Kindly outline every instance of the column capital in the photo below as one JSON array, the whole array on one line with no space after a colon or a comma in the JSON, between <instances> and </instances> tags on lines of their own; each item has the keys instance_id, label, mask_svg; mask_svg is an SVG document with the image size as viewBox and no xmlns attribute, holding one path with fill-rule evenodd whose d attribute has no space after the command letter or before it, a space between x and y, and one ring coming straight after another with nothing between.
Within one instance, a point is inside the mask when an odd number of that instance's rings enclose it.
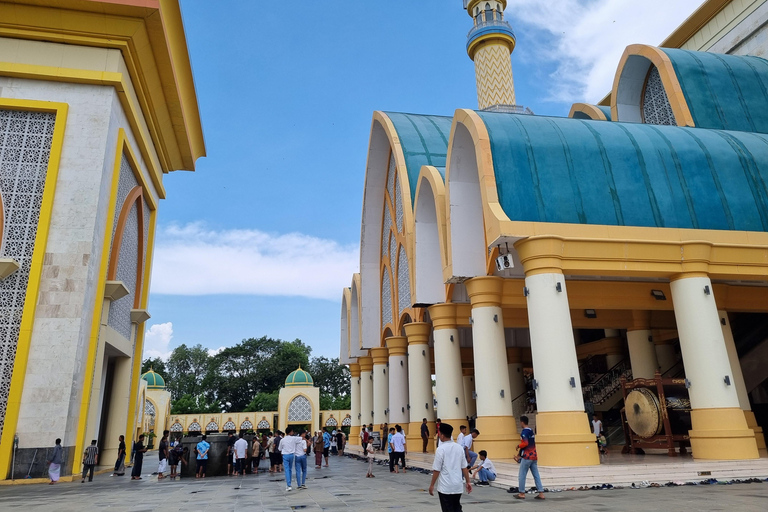
<instances>
[{"instance_id":1,"label":"column capital","mask_svg":"<svg viewBox=\"0 0 768 512\"><path fill-rule=\"evenodd\" d=\"M504 278L493 276L474 277L464 282L473 308L478 307L500 306L502 301Z\"/></svg>"},{"instance_id":2,"label":"column capital","mask_svg":"<svg viewBox=\"0 0 768 512\"><path fill-rule=\"evenodd\" d=\"M356 363L350 363L349 366L351 377L359 377L361 373L361 365Z\"/></svg>"},{"instance_id":3,"label":"column capital","mask_svg":"<svg viewBox=\"0 0 768 512\"><path fill-rule=\"evenodd\" d=\"M704 271L690 271L688 272L683 272L670 276L670 282L686 279L693 278L709 278L708 273Z\"/></svg>"},{"instance_id":4,"label":"column capital","mask_svg":"<svg viewBox=\"0 0 768 512\"><path fill-rule=\"evenodd\" d=\"M431 332L431 324L424 322L415 322L411 323L405 324L404 328L406 333L407 339L409 345L428 344L430 332Z\"/></svg>"},{"instance_id":5,"label":"column capital","mask_svg":"<svg viewBox=\"0 0 768 512\"><path fill-rule=\"evenodd\" d=\"M408 338L402 336L396 336L392 337L385 338L386 349L387 347L390 356L396 356L400 355L403 356L407 355Z\"/></svg>"},{"instance_id":6,"label":"column capital","mask_svg":"<svg viewBox=\"0 0 768 512\"><path fill-rule=\"evenodd\" d=\"M437 330L442 329L456 328L456 304L450 303L443 304L437 304L429 307L428 309L430 317L432 321L433 329Z\"/></svg>"},{"instance_id":7,"label":"column capital","mask_svg":"<svg viewBox=\"0 0 768 512\"><path fill-rule=\"evenodd\" d=\"M383 347L378 347L370 349L371 358L372 356L373 365L382 364L387 364L388 360L388 352L387 348Z\"/></svg>"},{"instance_id":8,"label":"column capital","mask_svg":"<svg viewBox=\"0 0 768 512\"><path fill-rule=\"evenodd\" d=\"M358 363L362 372L371 372L373 368L373 361L372 357L368 356L358 357Z\"/></svg>"}]
</instances>

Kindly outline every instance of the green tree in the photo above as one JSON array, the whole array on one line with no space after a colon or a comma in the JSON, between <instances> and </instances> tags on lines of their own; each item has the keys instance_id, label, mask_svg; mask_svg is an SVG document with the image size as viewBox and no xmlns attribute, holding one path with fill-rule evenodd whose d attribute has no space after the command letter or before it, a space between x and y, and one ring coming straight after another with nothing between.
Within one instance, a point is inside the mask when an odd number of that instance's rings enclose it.
<instances>
[{"instance_id":1,"label":"green tree","mask_svg":"<svg viewBox=\"0 0 768 512\"><path fill-rule=\"evenodd\" d=\"M299 366L308 367L310 348L299 340L289 342L264 336L260 338L249 338L236 345L225 349L213 357L205 383L208 402L230 402L226 410L242 411L249 405L257 394L261 392L272 393L283 385L285 377Z\"/></svg>"},{"instance_id":2,"label":"green tree","mask_svg":"<svg viewBox=\"0 0 768 512\"><path fill-rule=\"evenodd\" d=\"M259 392L242 412L271 411L276 411L278 407L279 390L272 392Z\"/></svg>"},{"instance_id":3,"label":"green tree","mask_svg":"<svg viewBox=\"0 0 768 512\"><path fill-rule=\"evenodd\" d=\"M184 414L207 413L214 413L219 412L218 404L208 403L204 395L193 396L188 394L172 402L171 410L171 414Z\"/></svg>"},{"instance_id":4,"label":"green tree","mask_svg":"<svg viewBox=\"0 0 768 512\"><path fill-rule=\"evenodd\" d=\"M206 379L210 380L211 359L206 348L199 344L190 348L183 344L174 349L166 365L166 373L165 377L167 389L171 392L172 400L177 400L186 395L196 397L208 393L205 385ZM206 412L204 411L192 411L196 412Z\"/></svg>"},{"instance_id":5,"label":"green tree","mask_svg":"<svg viewBox=\"0 0 768 512\"><path fill-rule=\"evenodd\" d=\"M320 397L320 410L346 410L351 409L351 398L350 394L339 397L321 392Z\"/></svg>"},{"instance_id":6,"label":"green tree","mask_svg":"<svg viewBox=\"0 0 768 512\"><path fill-rule=\"evenodd\" d=\"M154 358L149 358L145 359L142 363L141 374L147 373L150 369L159 374L164 378L168 377L167 376L166 371L166 364L159 356Z\"/></svg>"},{"instance_id":7,"label":"green tree","mask_svg":"<svg viewBox=\"0 0 768 512\"><path fill-rule=\"evenodd\" d=\"M307 370L312 376L316 386L320 388L321 394L325 393L333 397L341 397L351 394L350 372L348 368L340 364L338 358L329 359L323 356L313 358Z\"/></svg>"}]
</instances>

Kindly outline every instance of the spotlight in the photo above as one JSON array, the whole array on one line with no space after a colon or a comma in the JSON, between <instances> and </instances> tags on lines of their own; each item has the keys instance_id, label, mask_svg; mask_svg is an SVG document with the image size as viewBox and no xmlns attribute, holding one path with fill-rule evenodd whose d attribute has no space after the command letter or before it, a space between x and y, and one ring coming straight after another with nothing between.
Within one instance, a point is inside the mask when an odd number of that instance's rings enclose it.
<instances>
[{"instance_id":1,"label":"spotlight","mask_svg":"<svg viewBox=\"0 0 768 512\"><path fill-rule=\"evenodd\" d=\"M666 296L663 291L654 289L652 289L651 292L651 296L655 298L657 300L666 300Z\"/></svg>"},{"instance_id":2,"label":"spotlight","mask_svg":"<svg viewBox=\"0 0 768 512\"><path fill-rule=\"evenodd\" d=\"M596 311L593 309L585 309L584 312L586 318L596 318L597 316Z\"/></svg>"}]
</instances>

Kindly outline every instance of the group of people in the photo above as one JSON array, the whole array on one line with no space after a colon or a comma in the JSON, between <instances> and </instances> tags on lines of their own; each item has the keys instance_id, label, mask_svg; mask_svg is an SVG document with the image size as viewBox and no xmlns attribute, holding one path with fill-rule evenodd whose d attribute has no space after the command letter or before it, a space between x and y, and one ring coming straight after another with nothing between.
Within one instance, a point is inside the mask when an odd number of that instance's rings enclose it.
<instances>
[{"instance_id":1,"label":"group of people","mask_svg":"<svg viewBox=\"0 0 768 512\"><path fill-rule=\"evenodd\" d=\"M437 488L442 512L462 511L460 500L465 488L468 494L472 492L471 474L475 471L476 485L489 485L497 476L496 468L485 450L481 450L476 454L471 450L472 442L481 433L476 429L472 429L469 435L464 425L460 426L461 431L455 442L452 436L454 427L438 420L437 428L438 444L435 454L432 479L429 490L431 496ZM534 499L544 500L543 487L537 465L537 456L534 431L528 426L528 416L520 416L521 440L517 447L518 452L513 459L520 464L518 476L518 492L514 497L518 499L526 499L525 486L528 472L532 474L538 493Z\"/></svg>"}]
</instances>

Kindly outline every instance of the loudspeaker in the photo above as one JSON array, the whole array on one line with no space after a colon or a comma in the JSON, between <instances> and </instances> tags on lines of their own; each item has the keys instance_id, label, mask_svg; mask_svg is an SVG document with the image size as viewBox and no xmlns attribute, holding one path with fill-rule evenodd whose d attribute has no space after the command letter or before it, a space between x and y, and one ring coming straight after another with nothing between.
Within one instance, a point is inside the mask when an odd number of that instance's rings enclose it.
<instances>
[{"instance_id":1,"label":"loudspeaker","mask_svg":"<svg viewBox=\"0 0 768 512\"><path fill-rule=\"evenodd\" d=\"M496 258L496 266L498 271L501 271L514 268L514 262L511 254L507 253L508 254L501 255Z\"/></svg>"}]
</instances>

